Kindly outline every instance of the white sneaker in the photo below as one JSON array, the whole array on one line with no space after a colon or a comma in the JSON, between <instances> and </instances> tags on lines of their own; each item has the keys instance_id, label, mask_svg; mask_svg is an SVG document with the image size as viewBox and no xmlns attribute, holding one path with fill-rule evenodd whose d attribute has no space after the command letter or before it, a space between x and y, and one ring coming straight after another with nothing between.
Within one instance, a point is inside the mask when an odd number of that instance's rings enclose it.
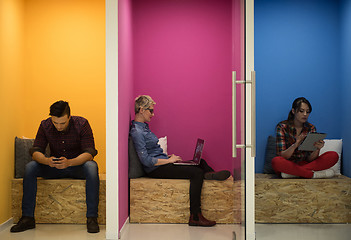
<instances>
[{"instance_id":1,"label":"white sneaker","mask_svg":"<svg viewBox=\"0 0 351 240\"><path fill-rule=\"evenodd\" d=\"M335 172L331 169L325 169L327 170L318 171L314 171L313 178L331 178L335 176Z\"/></svg>"},{"instance_id":2,"label":"white sneaker","mask_svg":"<svg viewBox=\"0 0 351 240\"><path fill-rule=\"evenodd\" d=\"M282 178L287 178L285 179L292 178L301 178L298 176L285 173L282 172L281 175Z\"/></svg>"}]
</instances>

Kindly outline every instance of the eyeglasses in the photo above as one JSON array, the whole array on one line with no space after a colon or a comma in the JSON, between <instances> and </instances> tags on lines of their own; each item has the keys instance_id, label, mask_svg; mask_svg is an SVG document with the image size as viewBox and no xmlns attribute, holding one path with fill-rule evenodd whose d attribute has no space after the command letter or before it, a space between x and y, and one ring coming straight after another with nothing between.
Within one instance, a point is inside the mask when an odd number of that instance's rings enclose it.
<instances>
[{"instance_id":1,"label":"eyeglasses","mask_svg":"<svg viewBox=\"0 0 351 240\"><path fill-rule=\"evenodd\" d=\"M153 109L148 108L144 110L149 110L152 115L154 113L154 109Z\"/></svg>"}]
</instances>

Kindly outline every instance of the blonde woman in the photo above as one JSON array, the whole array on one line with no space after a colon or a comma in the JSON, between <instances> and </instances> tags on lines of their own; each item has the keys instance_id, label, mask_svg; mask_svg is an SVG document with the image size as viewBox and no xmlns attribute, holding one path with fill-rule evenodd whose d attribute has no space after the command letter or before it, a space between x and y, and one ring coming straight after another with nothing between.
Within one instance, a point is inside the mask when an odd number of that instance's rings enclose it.
<instances>
[{"instance_id":1,"label":"blonde woman","mask_svg":"<svg viewBox=\"0 0 351 240\"><path fill-rule=\"evenodd\" d=\"M230 175L230 171L222 171L216 172L202 159L199 166L177 165L172 164L183 159L179 156L175 155L168 156L164 154L162 149L158 143L158 138L149 128L148 122L150 122L154 114L155 101L149 96L143 95L135 98L135 118L132 122L130 133L138 155L145 171L149 177L154 178L179 179L190 179L190 211L189 226L202 226L207 227L214 226L217 222L206 219L201 212L201 192L203 183L203 179L218 180L226 180Z\"/></svg>"}]
</instances>

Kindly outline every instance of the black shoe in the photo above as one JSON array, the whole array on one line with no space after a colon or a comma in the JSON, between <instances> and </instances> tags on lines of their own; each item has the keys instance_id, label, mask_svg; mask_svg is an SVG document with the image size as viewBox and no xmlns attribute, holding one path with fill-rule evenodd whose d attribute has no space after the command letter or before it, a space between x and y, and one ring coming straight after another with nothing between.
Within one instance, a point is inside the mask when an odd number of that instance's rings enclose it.
<instances>
[{"instance_id":1,"label":"black shoe","mask_svg":"<svg viewBox=\"0 0 351 240\"><path fill-rule=\"evenodd\" d=\"M87 220L87 231L90 233L98 233L99 231L99 227L98 222L96 217L88 217Z\"/></svg>"},{"instance_id":2,"label":"black shoe","mask_svg":"<svg viewBox=\"0 0 351 240\"><path fill-rule=\"evenodd\" d=\"M35 227L35 221L34 217L32 217L22 216L18 222L17 224L12 227L11 226L10 232L14 232L12 233L18 232L22 232L30 229L34 229Z\"/></svg>"},{"instance_id":3,"label":"black shoe","mask_svg":"<svg viewBox=\"0 0 351 240\"><path fill-rule=\"evenodd\" d=\"M189 219L188 225L191 226L211 227L215 225L216 225L216 221L212 221L207 219L200 213L196 216L193 214L192 213Z\"/></svg>"},{"instance_id":4,"label":"black shoe","mask_svg":"<svg viewBox=\"0 0 351 240\"><path fill-rule=\"evenodd\" d=\"M209 180L218 180L222 181L227 179L230 175L230 172L226 170L222 170L224 171L214 172L209 172L204 174L204 179Z\"/></svg>"}]
</instances>

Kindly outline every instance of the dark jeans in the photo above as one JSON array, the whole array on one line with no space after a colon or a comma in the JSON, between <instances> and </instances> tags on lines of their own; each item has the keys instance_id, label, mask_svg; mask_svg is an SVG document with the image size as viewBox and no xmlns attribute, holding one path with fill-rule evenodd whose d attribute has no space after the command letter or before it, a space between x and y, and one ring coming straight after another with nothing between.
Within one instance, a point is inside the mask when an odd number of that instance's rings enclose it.
<instances>
[{"instance_id":1,"label":"dark jeans","mask_svg":"<svg viewBox=\"0 0 351 240\"><path fill-rule=\"evenodd\" d=\"M153 178L176 179L190 179L190 187L189 191L190 199L190 213L196 214L201 212L201 193L203 182L204 177L204 173L214 171L206 162L206 161L202 159L200 165L196 166L180 165L175 165L171 163L170 164L162 165L153 171L147 174L149 177Z\"/></svg>"},{"instance_id":2,"label":"dark jeans","mask_svg":"<svg viewBox=\"0 0 351 240\"><path fill-rule=\"evenodd\" d=\"M69 167L65 169L61 169L51 168L50 166L41 164L35 161L30 161L26 166L25 173L23 181L23 188L22 211L22 216L34 217L35 206L36 204L37 182L37 177L42 177L48 179L70 178L81 179L86 179L86 191L87 217L98 217L99 189L99 185L98 164L94 161L88 161L81 165L77 166Z\"/></svg>"}]
</instances>

